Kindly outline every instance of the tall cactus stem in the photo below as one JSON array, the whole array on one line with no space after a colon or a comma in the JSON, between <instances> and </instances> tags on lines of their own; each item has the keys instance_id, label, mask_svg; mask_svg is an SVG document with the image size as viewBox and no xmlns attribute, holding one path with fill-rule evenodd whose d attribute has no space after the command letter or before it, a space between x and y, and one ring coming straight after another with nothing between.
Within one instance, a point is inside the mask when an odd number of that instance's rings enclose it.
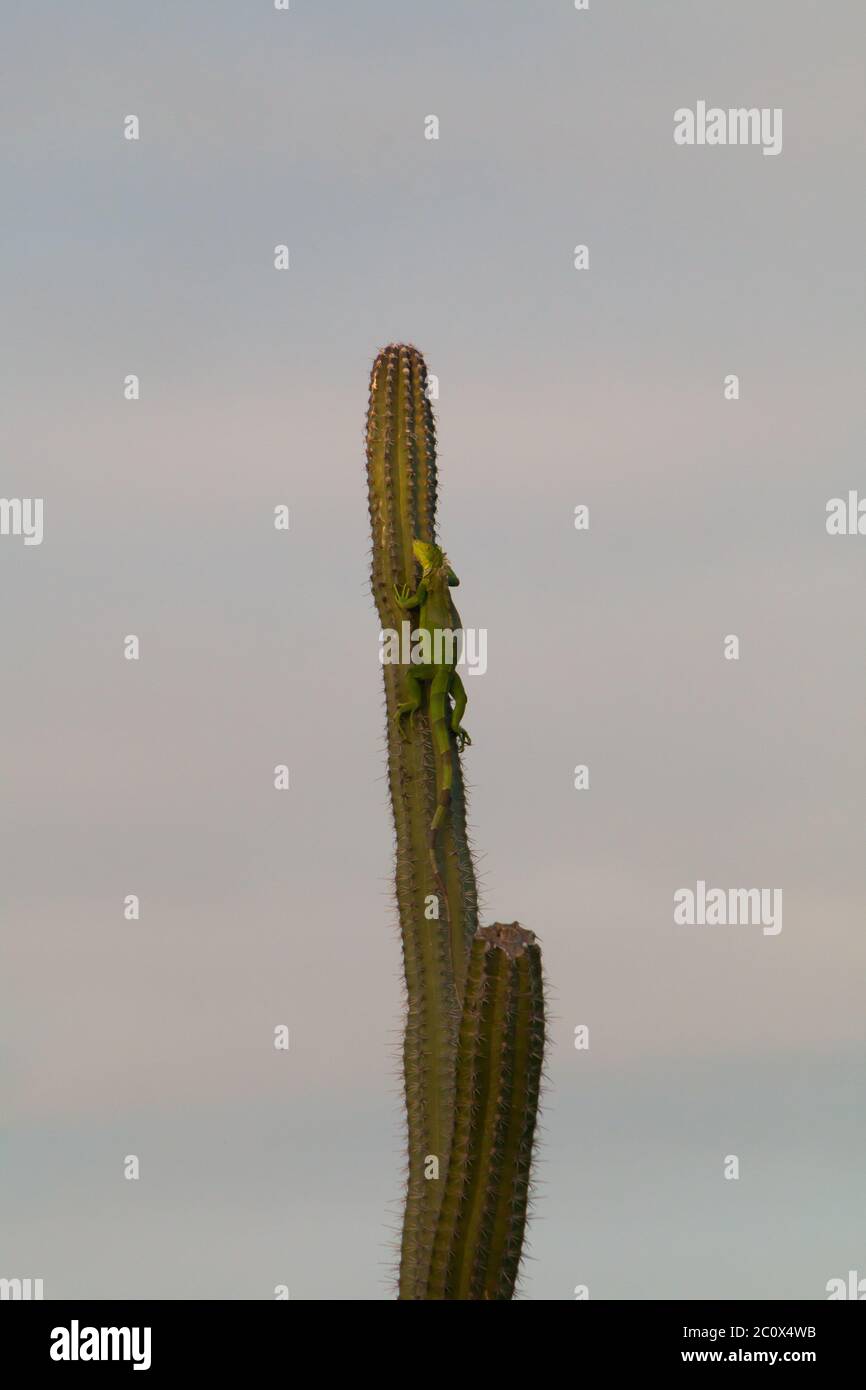
<instances>
[{"instance_id":1,"label":"tall cactus stem","mask_svg":"<svg viewBox=\"0 0 866 1390\"><path fill-rule=\"evenodd\" d=\"M402 737L395 718L406 668L387 663L383 667L386 702L389 780L396 842L396 890L407 991L407 1015L403 1054L409 1155L406 1208L401 1248L399 1296L404 1299L424 1298L453 1130L456 1048L466 961L477 926L477 890L466 830L465 792L457 749L453 749L453 786L450 814L438 833L431 856L428 837L437 802L434 751L428 711L422 708ZM390 344L377 355L371 374L366 447L372 546L371 585L382 629L400 630L405 616L395 603L394 586L415 583L414 539L435 542L437 481L435 431L423 356L412 346ZM427 915L430 898L439 901L439 918ZM430 1160L435 1158L441 1177L430 1177Z\"/></svg>"}]
</instances>

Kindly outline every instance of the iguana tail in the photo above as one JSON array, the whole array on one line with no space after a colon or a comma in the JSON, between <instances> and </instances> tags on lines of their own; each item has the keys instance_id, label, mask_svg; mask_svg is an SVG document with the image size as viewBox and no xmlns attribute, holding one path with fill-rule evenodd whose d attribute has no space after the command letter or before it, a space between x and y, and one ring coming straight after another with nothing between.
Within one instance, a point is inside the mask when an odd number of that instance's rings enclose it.
<instances>
[{"instance_id":1,"label":"iguana tail","mask_svg":"<svg viewBox=\"0 0 866 1390\"><path fill-rule=\"evenodd\" d=\"M436 854L436 842L437 832L450 808L453 778L451 743L448 719L448 691L450 680L450 671L446 668L439 668L430 687L429 705L430 723L436 763L437 804L428 835L428 849L432 871L438 894L444 905L446 919L450 921L450 911L447 894L439 869Z\"/></svg>"}]
</instances>

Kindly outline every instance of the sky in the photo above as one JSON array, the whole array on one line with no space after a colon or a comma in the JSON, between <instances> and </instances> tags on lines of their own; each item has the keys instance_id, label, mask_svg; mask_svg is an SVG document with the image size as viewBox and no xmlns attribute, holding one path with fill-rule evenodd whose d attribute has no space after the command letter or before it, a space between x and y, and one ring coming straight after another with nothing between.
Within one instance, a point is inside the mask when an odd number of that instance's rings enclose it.
<instances>
[{"instance_id":1,"label":"sky","mask_svg":"<svg viewBox=\"0 0 866 1390\"><path fill-rule=\"evenodd\" d=\"M488 632L488 671L468 680L466 772L486 921L519 919L542 941L551 1014L542 1136L522 1298L596 1298L824 1298L827 1280L866 1266L864 1071L864 538L826 534L827 500L863 490L865 12L857 0L592 2L584 13L565 0L327 2L91 0L10 7L2 20L3 334L2 497L45 499L42 545L0 535L4 663L2 726L2 1277L42 1277L46 1297L205 1298L391 1299L402 1180L400 947L389 887L392 864L377 623L369 591L363 438L369 365L386 342L414 342L439 380L440 533L459 577L462 620ZM698 103L783 110L783 148L676 146L673 112ZM673 892L697 884L783 889L784 927L675 925ZM274 790L275 765L290 767L290 791ZM289 532L273 529L276 505L291 508ZM124 920L126 895L140 896L140 920ZM123 139L127 114L139 116L140 140ZM272 1047L278 1024L290 1028L289 1052ZM139 636L140 660L124 660L126 635ZM140 400L123 398L127 374L139 376ZM290 270L273 268L278 244L290 247ZM589 507L589 530L574 530L575 506Z\"/></svg>"}]
</instances>

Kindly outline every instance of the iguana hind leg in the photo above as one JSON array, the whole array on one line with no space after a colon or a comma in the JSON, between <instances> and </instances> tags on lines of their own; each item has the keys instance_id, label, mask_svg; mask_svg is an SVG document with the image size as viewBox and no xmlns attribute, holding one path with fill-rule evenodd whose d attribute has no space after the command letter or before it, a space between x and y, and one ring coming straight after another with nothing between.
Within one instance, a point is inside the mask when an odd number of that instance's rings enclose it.
<instances>
[{"instance_id":1,"label":"iguana hind leg","mask_svg":"<svg viewBox=\"0 0 866 1390\"><path fill-rule=\"evenodd\" d=\"M461 726L461 721L467 705L467 694L461 678L455 669L451 677L451 692L454 702L454 706L451 721L451 729L457 740L458 750L462 752L464 746L471 745L471 739L468 734Z\"/></svg>"},{"instance_id":2,"label":"iguana hind leg","mask_svg":"<svg viewBox=\"0 0 866 1390\"><path fill-rule=\"evenodd\" d=\"M415 673L410 668L406 673L405 683L408 699L398 704L395 716L402 738L408 738L402 721L407 718L411 721L412 717L422 705L422 686Z\"/></svg>"}]
</instances>

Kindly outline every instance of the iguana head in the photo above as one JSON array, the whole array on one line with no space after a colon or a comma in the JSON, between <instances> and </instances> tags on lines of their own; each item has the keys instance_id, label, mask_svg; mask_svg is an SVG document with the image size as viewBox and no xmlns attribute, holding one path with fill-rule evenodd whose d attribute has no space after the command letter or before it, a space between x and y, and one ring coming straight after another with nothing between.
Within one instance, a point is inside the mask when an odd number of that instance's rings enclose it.
<instances>
[{"instance_id":1,"label":"iguana head","mask_svg":"<svg viewBox=\"0 0 866 1390\"><path fill-rule=\"evenodd\" d=\"M440 577L446 579L450 586L458 585L459 581L451 568L446 555L440 547L434 544L422 541L416 538L412 544L413 552L422 569L424 578Z\"/></svg>"}]
</instances>

